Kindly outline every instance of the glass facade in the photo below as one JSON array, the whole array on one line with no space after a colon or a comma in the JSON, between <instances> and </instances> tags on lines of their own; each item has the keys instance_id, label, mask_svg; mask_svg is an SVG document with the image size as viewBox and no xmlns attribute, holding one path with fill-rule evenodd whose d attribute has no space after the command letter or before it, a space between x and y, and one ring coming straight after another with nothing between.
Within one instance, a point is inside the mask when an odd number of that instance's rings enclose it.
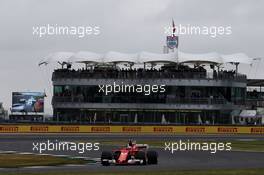
<instances>
[{"instance_id":1,"label":"glass facade","mask_svg":"<svg viewBox=\"0 0 264 175\"><path fill-rule=\"evenodd\" d=\"M53 100L57 102L72 102L95 103L152 103L171 104L175 103L190 104L224 104L228 103L239 104L244 104L246 95L246 88L232 87L206 87L176 86L165 86L165 92L150 93L152 94L148 95L141 93L133 92L135 93L128 92L110 93L106 95L102 92L100 92L98 86L83 86L55 85L54 88L54 95Z\"/></svg>"},{"instance_id":2,"label":"glass facade","mask_svg":"<svg viewBox=\"0 0 264 175\"><path fill-rule=\"evenodd\" d=\"M102 110L96 109L57 109L54 111L56 115L56 120L63 121L82 123L92 123L119 124L125 123L132 124L136 123L141 124L199 124L226 124L231 122L230 115L231 111L207 110L209 111L203 110L146 110L116 109L100 109Z\"/></svg>"},{"instance_id":3,"label":"glass facade","mask_svg":"<svg viewBox=\"0 0 264 175\"><path fill-rule=\"evenodd\" d=\"M53 91L53 95L54 120L67 122L90 123L99 123L110 124L108 123L155 124L228 124L232 123L231 115L234 110L239 110L241 106L245 105L246 97L246 76L232 71L220 70L216 71L215 66L211 66L212 71L208 72L203 66L195 65L193 67L186 65L178 64L167 64L157 69L133 68L121 69L114 65L95 65L90 68L74 70L75 69L59 69L54 71L52 78L54 87ZM121 91L115 92L111 91L106 94L104 91L100 91L100 84L105 86L115 82L124 82L128 85L136 85L146 86L149 82L151 86L164 84L164 91L153 91L146 94L145 91Z\"/></svg>"},{"instance_id":4,"label":"glass facade","mask_svg":"<svg viewBox=\"0 0 264 175\"><path fill-rule=\"evenodd\" d=\"M221 105L236 104L240 105L245 103L246 88L230 87L208 87L174 86L165 86L166 91L163 93L158 93L147 95L136 93L111 93L107 95L99 91L99 86L84 86L54 85L54 92L53 103L66 103L81 104L85 103L92 104L107 104L105 103L114 104L127 104L127 108L112 109L106 108L99 109L93 108L68 109L60 108L54 109L54 116L56 116L55 120L82 123L127 123L150 124L202 124L226 124L231 122L230 113L231 115L232 110L206 109L201 110L193 109L174 109L170 110L166 109L153 109L149 110L143 109L133 109L129 108L129 104L172 104L203 105L214 105L216 106Z\"/></svg>"}]
</instances>

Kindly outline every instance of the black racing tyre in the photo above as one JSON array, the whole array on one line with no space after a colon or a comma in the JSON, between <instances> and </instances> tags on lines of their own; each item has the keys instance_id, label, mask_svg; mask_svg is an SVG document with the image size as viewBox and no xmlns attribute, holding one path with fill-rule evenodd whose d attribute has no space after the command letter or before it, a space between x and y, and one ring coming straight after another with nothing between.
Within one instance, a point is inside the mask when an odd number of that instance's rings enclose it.
<instances>
[{"instance_id":1,"label":"black racing tyre","mask_svg":"<svg viewBox=\"0 0 264 175\"><path fill-rule=\"evenodd\" d=\"M143 163L141 164L145 165L146 163L146 156L145 152L141 151L138 151L135 155L135 159L143 160Z\"/></svg>"},{"instance_id":2,"label":"black racing tyre","mask_svg":"<svg viewBox=\"0 0 264 175\"><path fill-rule=\"evenodd\" d=\"M158 155L156 151L147 151L147 163L150 164L157 164L158 162Z\"/></svg>"},{"instance_id":3,"label":"black racing tyre","mask_svg":"<svg viewBox=\"0 0 264 175\"><path fill-rule=\"evenodd\" d=\"M103 161L104 159L111 160L112 160L112 153L108 151L103 151L101 155L101 163L103 166L107 166L111 164L107 161Z\"/></svg>"}]
</instances>

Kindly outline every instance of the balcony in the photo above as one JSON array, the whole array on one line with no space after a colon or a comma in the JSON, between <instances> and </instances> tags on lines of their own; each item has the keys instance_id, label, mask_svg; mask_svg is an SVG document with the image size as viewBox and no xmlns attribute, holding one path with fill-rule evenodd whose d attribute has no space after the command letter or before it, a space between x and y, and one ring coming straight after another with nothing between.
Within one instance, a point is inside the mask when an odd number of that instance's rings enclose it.
<instances>
[{"instance_id":1,"label":"balcony","mask_svg":"<svg viewBox=\"0 0 264 175\"><path fill-rule=\"evenodd\" d=\"M79 71L64 69L60 69L54 71L52 78L53 81L60 79L132 79L130 80L137 79L189 79L193 79L216 80L224 80L242 82L246 82L247 80L246 75L240 74L236 74L233 72L224 71L216 73L211 72L199 71L160 71L156 70L140 71L131 70L123 71L125 70L119 71L115 70L109 71L101 71L79 70Z\"/></svg>"}]
</instances>

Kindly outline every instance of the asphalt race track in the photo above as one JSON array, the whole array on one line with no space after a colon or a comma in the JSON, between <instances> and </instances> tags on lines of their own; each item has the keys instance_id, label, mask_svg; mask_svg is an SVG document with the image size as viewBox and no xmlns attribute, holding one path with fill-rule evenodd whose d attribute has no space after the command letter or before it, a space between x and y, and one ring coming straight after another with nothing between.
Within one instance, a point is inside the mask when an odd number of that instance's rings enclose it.
<instances>
[{"instance_id":1,"label":"asphalt race track","mask_svg":"<svg viewBox=\"0 0 264 175\"><path fill-rule=\"evenodd\" d=\"M264 168L264 152L246 152L232 151L230 152L224 151L213 154L209 152L197 151L185 151L187 152L178 151L173 154L161 148L152 148L157 151L159 155L159 161L158 165L136 166L115 166L103 167L100 163L96 163L84 165L68 165L53 167L33 167L13 169L0 169L3 172L30 172L57 171L61 172L64 171L84 171L95 172L100 171L104 172L113 171L146 171L179 170L202 169L211 169L248 168ZM215 136L217 135L199 136L175 135L171 136L165 135L161 136L153 135L138 135L134 136L126 135L119 135L85 134L78 135L72 134L61 134L57 135L53 134L47 135L41 135L37 134L29 135L22 135L0 134L0 151L9 151L26 152L37 153L36 151L32 151L33 147L33 142L41 142L49 140L53 140L72 142L83 142L106 141L104 140L116 142L123 140L127 140L131 138L141 142L145 140L150 141L156 140L161 141L178 141L179 139L186 140L188 139L192 141L199 140L206 140L210 141L214 140L218 142L230 140L264 140L264 136L244 136L238 135L228 136ZM68 151L61 151L43 152L49 154L78 156L94 158L100 158L101 152L103 150L111 150L117 147L114 145L101 145L99 151L95 151L85 152L83 155L76 152Z\"/></svg>"}]
</instances>

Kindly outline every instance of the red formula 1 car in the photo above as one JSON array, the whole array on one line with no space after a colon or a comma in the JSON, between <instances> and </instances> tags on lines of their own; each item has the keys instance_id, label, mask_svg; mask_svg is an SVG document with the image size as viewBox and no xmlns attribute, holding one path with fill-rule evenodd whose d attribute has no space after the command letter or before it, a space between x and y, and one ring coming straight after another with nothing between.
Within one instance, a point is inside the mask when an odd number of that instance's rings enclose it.
<instances>
[{"instance_id":1,"label":"red formula 1 car","mask_svg":"<svg viewBox=\"0 0 264 175\"><path fill-rule=\"evenodd\" d=\"M101 157L101 163L103 166L107 166L112 164L119 165L140 165L153 164L157 164L158 162L158 155L156 151L152 151L148 150L148 145L146 144L136 144L135 142L129 141L129 143L127 147L121 148L117 150L113 150L112 152L107 151L103 151Z\"/></svg>"}]
</instances>

